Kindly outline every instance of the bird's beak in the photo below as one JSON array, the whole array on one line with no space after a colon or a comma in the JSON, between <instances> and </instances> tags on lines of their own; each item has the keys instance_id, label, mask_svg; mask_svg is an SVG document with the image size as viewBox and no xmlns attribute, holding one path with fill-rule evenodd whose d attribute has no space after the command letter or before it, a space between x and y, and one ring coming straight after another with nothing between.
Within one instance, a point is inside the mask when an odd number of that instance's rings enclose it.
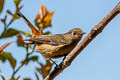
<instances>
[{"instance_id":1,"label":"bird's beak","mask_svg":"<svg viewBox=\"0 0 120 80\"><path fill-rule=\"evenodd\" d=\"M82 35L87 33L85 32L83 32Z\"/></svg>"}]
</instances>

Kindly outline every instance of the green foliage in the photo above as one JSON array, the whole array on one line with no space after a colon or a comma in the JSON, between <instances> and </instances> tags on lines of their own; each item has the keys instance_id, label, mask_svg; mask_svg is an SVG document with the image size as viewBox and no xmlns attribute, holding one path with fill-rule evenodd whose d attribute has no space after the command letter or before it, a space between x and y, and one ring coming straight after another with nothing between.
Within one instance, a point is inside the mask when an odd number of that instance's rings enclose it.
<instances>
[{"instance_id":1,"label":"green foliage","mask_svg":"<svg viewBox=\"0 0 120 80\"><path fill-rule=\"evenodd\" d=\"M36 80L40 80L38 75L35 71Z\"/></svg>"},{"instance_id":2,"label":"green foliage","mask_svg":"<svg viewBox=\"0 0 120 80\"><path fill-rule=\"evenodd\" d=\"M39 11L43 14L38 13L38 15L41 17L36 17L35 22L36 26L40 29L38 31L29 21L29 26L31 29L32 33L32 35L30 31L22 31L12 28L9 27L14 21L20 18L17 13L21 10L23 6L20 5L20 2L23 0L14 0L14 2L16 10L14 12L10 10L6 10L6 13L4 18L0 19L3 24L4 29L0 35L0 39L6 39L7 41L7 38L12 38L10 37L16 36L17 38L17 40L14 40L14 42L19 47L24 47L22 48L26 49L26 53L25 53L26 55L24 60L19 64L17 65L20 65L16 67L17 58L16 60L14 57L15 56L12 56L10 52L4 51L4 49L12 43L14 43L12 42L10 42L6 43L0 47L0 61L4 63L7 61L9 62L13 70L13 71L12 75L11 75L9 80L19 80L21 76L20 74L18 77L13 76L19 71L20 71L21 68L25 65L29 64L30 61L37 62L40 66L40 67L35 68L36 70L34 74L35 75L37 80L40 80L38 74L40 73L44 79L48 74L49 74L52 68L53 64L54 63L52 63L48 60L46 60L46 64L43 64L37 60L40 58L37 56L33 56L32 53L34 53L34 48L36 47L31 46L31 44L28 45L24 44L24 40L22 36L24 35L25 36L29 37L33 36L31 37L38 35L40 36L44 34L45 35L47 35L51 33L50 31L45 31L47 32L42 31L47 28L52 26L51 21L54 14L54 11L50 12L46 9L44 5L41 5L41 10ZM4 1L5 0L0 0L0 14L3 11ZM4 78L6 77L2 75L0 76L2 80L7 80ZM8 16L12 16L12 17L8 23L7 18L8 17L10 17ZM23 78L22 80L31 80L28 76L27 78ZM33 48L31 52L29 52L29 48L30 49ZM44 32L45 33L42 33L40 32ZM40 19L40 23L39 21ZM10 15L7 15L8 14Z\"/></svg>"},{"instance_id":3,"label":"green foliage","mask_svg":"<svg viewBox=\"0 0 120 80\"><path fill-rule=\"evenodd\" d=\"M4 76L2 74L1 76L2 80L6 80Z\"/></svg>"},{"instance_id":4,"label":"green foliage","mask_svg":"<svg viewBox=\"0 0 120 80\"><path fill-rule=\"evenodd\" d=\"M32 56L28 58L25 62L26 66L30 61L35 61L33 62L38 61L38 56ZM24 61L23 60L23 62L24 62Z\"/></svg>"},{"instance_id":5,"label":"green foliage","mask_svg":"<svg viewBox=\"0 0 120 80\"><path fill-rule=\"evenodd\" d=\"M46 35L51 34L51 32L49 31L47 31L43 34Z\"/></svg>"},{"instance_id":6,"label":"green foliage","mask_svg":"<svg viewBox=\"0 0 120 80\"><path fill-rule=\"evenodd\" d=\"M16 59L8 52L2 52L0 55L0 59L3 63L4 62L8 60L10 63L13 69L14 67L15 69L16 63Z\"/></svg>"},{"instance_id":7,"label":"green foliage","mask_svg":"<svg viewBox=\"0 0 120 80\"><path fill-rule=\"evenodd\" d=\"M29 58L29 61L38 61L38 56L33 56Z\"/></svg>"},{"instance_id":8,"label":"green foliage","mask_svg":"<svg viewBox=\"0 0 120 80\"><path fill-rule=\"evenodd\" d=\"M14 36L20 32L22 31L20 31L12 28L8 28L10 29L4 31L1 35L0 38L6 38Z\"/></svg>"}]
</instances>

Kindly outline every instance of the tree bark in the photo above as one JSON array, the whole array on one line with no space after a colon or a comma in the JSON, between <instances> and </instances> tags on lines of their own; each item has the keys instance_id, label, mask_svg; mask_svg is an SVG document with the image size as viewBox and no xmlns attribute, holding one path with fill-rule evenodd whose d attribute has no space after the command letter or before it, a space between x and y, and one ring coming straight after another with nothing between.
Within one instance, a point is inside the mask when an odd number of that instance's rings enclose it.
<instances>
[{"instance_id":1,"label":"tree bark","mask_svg":"<svg viewBox=\"0 0 120 80\"><path fill-rule=\"evenodd\" d=\"M64 69L68 67L77 56L78 55L79 55L84 48L87 47L88 44L100 33L101 33L108 23L118 14L119 14L120 10L120 2L112 9L113 10L109 12L98 24L93 27L93 28L85 38L81 41L79 45L78 45L68 54L64 60L64 61L59 64L59 67L57 67L43 80L52 80L61 73Z\"/></svg>"}]
</instances>

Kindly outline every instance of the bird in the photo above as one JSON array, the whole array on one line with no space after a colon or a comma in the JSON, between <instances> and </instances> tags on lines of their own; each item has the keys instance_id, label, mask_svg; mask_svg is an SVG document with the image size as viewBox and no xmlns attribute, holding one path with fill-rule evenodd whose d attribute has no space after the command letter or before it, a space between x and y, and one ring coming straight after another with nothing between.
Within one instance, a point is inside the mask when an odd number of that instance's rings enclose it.
<instances>
[{"instance_id":1,"label":"bird","mask_svg":"<svg viewBox=\"0 0 120 80\"><path fill-rule=\"evenodd\" d=\"M81 39L84 33L85 35L85 32L84 32L79 28L74 28L69 31L65 33L61 34L48 35L44 35L32 37L26 40L27 41L28 41L33 44L35 44L36 51L41 53L45 58L49 59L53 59L60 58L64 56L65 56L71 52L74 47L75 49L75 47Z\"/></svg>"},{"instance_id":2,"label":"bird","mask_svg":"<svg viewBox=\"0 0 120 80\"><path fill-rule=\"evenodd\" d=\"M45 35L37 35L28 39L24 40L25 41L29 41L28 44L34 44L35 46L36 51L41 53L44 57L50 60L57 65L52 59L56 59L59 58L64 57L63 60L65 59L66 55L70 53L71 52L74 47L75 49L75 47L81 39L83 35L84 34L86 33L81 30L83 29L78 28L74 28L65 33L61 34ZM31 26L34 27L26 17L19 11L16 13L23 18L31 28Z\"/></svg>"}]
</instances>

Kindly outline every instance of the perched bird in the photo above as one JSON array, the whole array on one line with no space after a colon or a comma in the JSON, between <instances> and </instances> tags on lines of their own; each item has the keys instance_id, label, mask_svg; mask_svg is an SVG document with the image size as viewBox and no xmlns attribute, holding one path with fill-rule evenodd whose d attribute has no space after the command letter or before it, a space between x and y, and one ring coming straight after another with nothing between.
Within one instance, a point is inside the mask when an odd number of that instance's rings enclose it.
<instances>
[{"instance_id":1,"label":"perched bird","mask_svg":"<svg viewBox=\"0 0 120 80\"><path fill-rule=\"evenodd\" d=\"M35 44L35 47L38 52L39 52L45 57L51 60L51 59L58 58L65 56L75 47L82 37L84 33L85 34L80 28L74 28L72 29L68 32L63 34L47 35L36 36L26 40L24 41L29 41L29 43ZM34 27L26 17L19 11L16 13L25 20L30 27L34 28Z\"/></svg>"},{"instance_id":2,"label":"perched bird","mask_svg":"<svg viewBox=\"0 0 120 80\"><path fill-rule=\"evenodd\" d=\"M29 42L36 45L36 47L35 47L38 52L39 52L45 57L49 59L59 58L65 56L75 47L82 37L83 34L86 34L79 28L74 28L72 29L68 32L63 34L47 35L37 36L26 40L29 41L31 41Z\"/></svg>"}]
</instances>

